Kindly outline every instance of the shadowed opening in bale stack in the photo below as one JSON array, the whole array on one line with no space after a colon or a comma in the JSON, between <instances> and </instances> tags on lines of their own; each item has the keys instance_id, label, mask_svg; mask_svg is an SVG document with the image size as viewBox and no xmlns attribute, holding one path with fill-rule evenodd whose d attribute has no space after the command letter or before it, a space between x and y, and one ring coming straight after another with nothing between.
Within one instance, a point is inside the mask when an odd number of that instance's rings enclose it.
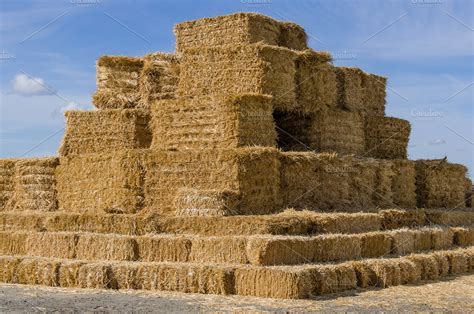
<instances>
[{"instance_id":1,"label":"shadowed opening in bale stack","mask_svg":"<svg viewBox=\"0 0 474 314\"><path fill-rule=\"evenodd\" d=\"M272 147L276 145L276 133L272 113L273 109L270 96L253 94L230 96L206 96L190 98L180 98L173 100L163 100L156 103L152 109L152 126L153 138L152 149L173 150L200 149L229 148L235 148L243 146L259 146Z\"/></svg>"}]
</instances>

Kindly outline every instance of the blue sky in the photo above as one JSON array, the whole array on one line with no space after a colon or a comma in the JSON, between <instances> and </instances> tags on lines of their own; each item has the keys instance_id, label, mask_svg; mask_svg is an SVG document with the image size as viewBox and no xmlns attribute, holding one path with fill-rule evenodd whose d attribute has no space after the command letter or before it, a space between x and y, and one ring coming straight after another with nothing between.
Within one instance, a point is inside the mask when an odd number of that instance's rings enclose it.
<instances>
[{"instance_id":1,"label":"blue sky","mask_svg":"<svg viewBox=\"0 0 474 314\"><path fill-rule=\"evenodd\" d=\"M95 60L102 54L139 56L151 51L174 51L173 25L181 21L242 11L257 11L281 20L289 20L304 26L309 36L309 43L312 48L332 52L336 65L356 66L388 77L387 115L405 118L413 124L408 153L411 159L448 157L450 161L466 164L474 173L473 143L474 139L473 115L474 75L474 34L473 1L419 0L379 1L309 1L305 0L283 1L273 0L153 1L69 0L42 1L2 0L0 18L0 115L0 157L55 155L62 136L64 110L75 108L91 109L91 96L95 89ZM48 88L38 88L38 82L45 84Z\"/></svg>"}]
</instances>

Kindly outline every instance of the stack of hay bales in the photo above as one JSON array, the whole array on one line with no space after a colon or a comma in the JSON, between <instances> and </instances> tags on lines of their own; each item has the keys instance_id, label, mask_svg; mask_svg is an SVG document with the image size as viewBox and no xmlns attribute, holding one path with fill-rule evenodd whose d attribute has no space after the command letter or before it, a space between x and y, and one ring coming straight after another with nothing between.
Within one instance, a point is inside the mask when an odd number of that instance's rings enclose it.
<instances>
[{"instance_id":1,"label":"stack of hay bales","mask_svg":"<svg viewBox=\"0 0 474 314\"><path fill-rule=\"evenodd\" d=\"M15 160L13 159L1 159L0 162L0 211L5 209L9 201L12 197L14 186L13 180Z\"/></svg>"}]
</instances>

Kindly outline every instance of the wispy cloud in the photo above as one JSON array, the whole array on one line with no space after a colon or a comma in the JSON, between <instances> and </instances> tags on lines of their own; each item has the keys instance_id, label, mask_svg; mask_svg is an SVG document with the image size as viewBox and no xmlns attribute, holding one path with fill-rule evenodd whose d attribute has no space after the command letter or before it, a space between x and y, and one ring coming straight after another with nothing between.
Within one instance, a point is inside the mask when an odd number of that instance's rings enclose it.
<instances>
[{"instance_id":1,"label":"wispy cloud","mask_svg":"<svg viewBox=\"0 0 474 314\"><path fill-rule=\"evenodd\" d=\"M51 87L47 86L45 82L42 78L36 77L32 77L22 73L15 75L12 81L12 89L14 93L25 96L50 95L54 93L54 91Z\"/></svg>"},{"instance_id":2,"label":"wispy cloud","mask_svg":"<svg viewBox=\"0 0 474 314\"><path fill-rule=\"evenodd\" d=\"M441 145L446 144L446 141L443 139L435 139L430 141L429 140L428 145Z\"/></svg>"}]
</instances>

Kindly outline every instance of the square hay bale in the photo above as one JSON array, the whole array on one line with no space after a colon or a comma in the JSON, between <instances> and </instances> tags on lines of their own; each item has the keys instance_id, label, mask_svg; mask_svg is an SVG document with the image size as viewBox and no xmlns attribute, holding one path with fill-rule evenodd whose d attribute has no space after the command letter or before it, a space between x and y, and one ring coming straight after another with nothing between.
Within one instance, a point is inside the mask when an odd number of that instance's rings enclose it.
<instances>
[{"instance_id":1,"label":"square hay bale","mask_svg":"<svg viewBox=\"0 0 474 314\"><path fill-rule=\"evenodd\" d=\"M382 216L377 213L315 213L309 212L311 216L311 229L313 233L360 233L382 230Z\"/></svg>"},{"instance_id":2,"label":"square hay bale","mask_svg":"<svg viewBox=\"0 0 474 314\"><path fill-rule=\"evenodd\" d=\"M280 22L264 15L254 13L244 12L210 18L206 18L184 22L175 25L174 32L176 36L176 47L178 52L185 52L186 49L192 48L221 46L229 43L248 44L252 44L262 42L269 45L282 46L292 49L300 50L307 48L307 37L303 29L294 23Z\"/></svg>"},{"instance_id":3,"label":"square hay bale","mask_svg":"<svg viewBox=\"0 0 474 314\"><path fill-rule=\"evenodd\" d=\"M55 170L59 163L58 157L46 157L44 158L32 158L18 159L15 161L13 178L13 190L7 208L16 211L28 210L45 211L53 211L57 210L57 202L56 185Z\"/></svg>"},{"instance_id":4,"label":"square hay bale","mask_svg":"<svg viewBox=\"0 0 474 314\"><path fill-rule=\"evenodd\" d=\"M399 285L401 284L401 271L397 259L373 259L371 260L357 261L352 263L357 277L357 286L364 288L371 287L382 287L382 288Z\"/></svg>"},{"instance_id":5,"label":"square hay bale","mask_svg":"<svg viewBox=\"0 0 474 314\"><path fill-rule=\"evenodd\" d=\"M386 94L386 90L387 78L385 77L369 73L365 73L362 77L363 95L362 102L365 106L366 110L367 115L372 115L383 116L385 113Z\"/></svg>"},{"instance_id":6,"label":"square hay bale","mask_svg":"<svg viewBox=\"0 0 474 314\"><path fill-rule=\"evenodd\" d=\"M468 178L466 178L465 187L466 185L466 193L465 200L466 200L465 204L466 208L474 208L474 202L473 197L474 197L472 180Z\"/></svg>"},{"instance_id":7,"label":"square hay bale","mask_svg":"<svg viewBox=\"0 0 474 314\"><path fill-rule=\"evenodd\" d=\"M442 252L447 256L449 263L449 273L452 274L458 274L468 272L470 265L470 258L468 254L467 254L462 250L451 250L453 251L448 251Z\"/></svg>"},{"instance_id":8,"label":"square hay bale","mask_svg":"<svg viewBox=\"0 0 474 314\"><path fill-rule=\"evenodd\" d=\"M406 258L401 257L397 261L398 265L400 269L400 284L404 285L407 284L411 284L418 283L421 279L421 270L417 265L416 263Z\"/></svg>"},{"instance_id":9,"label":"square hay bale","mask_svg":"<svg viewBox=\"0 0 474 314\"><path fill-rule=\"evenodd\" d=\"M22 260L23 259L19 257L9 256L0 256L0 282L5 283L18 283L18 267Z\"/></svg>"},{"instance_id":10,"label":"square hay bale","mask_svg":"<svg viewBox=\"0 0 474 314\"><path fill-rule=\"evenodd\" d=\"M407 228L421 226L425 225L425 220L426 218L425 211L421 210L412 210L390 209L382 210L379 212L383 218L382 226L384 230L398 229L403 228Z\"/></svg>"},{"instance_id":11,"label":"square hay bale","mask_svg":"<svg viewBox=\"0 0 474 314\"><path fill-rule=\"evenodd\" d=\"M431 208L445 208L452 209L465 207L465 181L467 170L465 166L458 164L452 164L442 160L416 160L416 167L417 202L418 207Z\"/></svg>"},{"instance_id":12,"label":"square hay bale","mask_svg":"<svg viewBox=\"0 0 474 314\"><path fill-rule=\"evenodd\" d=\"M109 110L87 111L67 111L65 115L67 120L67 124L66 131L59 152L62 156L119 151L125 149L149 148L152 138L149 128L149 115L146 111L138 109L111 109Z\"/></svg>"},{"instance_id":13,"label":"square hay bale","mask_svg":"<svg viewBox=\"0 0 474 314\"><path fill-rule=\"evenodd\" d=\"M46 212L30 211L9 211L1 212L0 210L0 230L4 231L9 230L44 230L43 222L47 216Z\"/></svg>"},{"instance_id":14,"label":"square hay bale","mask_svg":"<svg viewBox=\"0 0 474 314\"><path fill-rule=\"evenodd\" d=\"M79 275L80 269L85 263L84 261L71 260L67 260L62 262L59 269L58 282L60 287L66 287L71 288L80 287L79 279ZM85 277L85 273L81 276Z\"/></svg>"},{"instance_id":15,"label":"square hay bale","mask_svg":"<svg viewBox=\"0 0 474 314\"><path fill-rule=\"evenodd\" d=\"M301 209L307 209L330 210L345 208L351 206L351 201L349 177L352 170L351 164L344 161L335 154L323 153L319 154L308 152L283 152L281 159L281 189L283 200L283 207Z\"/></svg>"},{"instance_id":16,"label":"square hay bale","mask_svg":"<svg viewBox=\"0 0 474 314\"><path fill-rule=\"evenodd\" d=\"M189 259L191 262L200 263L241 264L247 264L248 262L246 250L247 243L247 239L244 237L224 236L226 237L208 237L204 238L200 237L192 238L192 242Z\"/></svg>"},{"instance_id":17,"label":"square hay bale","mask_svg":"<svg viewBox=\"0 0 474 314\"><path fill-rule=\"evenodd\" d=\"M340 292L357 288L357 275L352 265L348 263L343 264L308 267L312 276L313 284L313 291L312 295L321 295Z\"/></svg>"},{"instance_id":18,"label":"square hay bale","mask_svg":"<svg viewBox=\"0 0 474 314\"><path fill-rule=\"evenodd\" d=\"M79 288L102 289L115 288L111 286L112 278L112 272L110 264L103 262L98 263L85 263L80 266L79 269L77 281Z\"/></svg>"},{"instance_id":19,"label":"square hay bale","mask_svg":"<svg viewBox=\"0 0 474 314\"><path fill-rule=\"evenodd\" d=\"M26 255L27 251L27 247L26 243L29 235L25 232L17 231L2 231L0 234L0 255Z\"/></svg>"},{"instance_id":20,"label":"square hay bale","mask_svg":"<svg viewBox=\"0 0 474 314\"><path fill-rule=\"evenodd\" d=\"M138 252L137 243L135 239L129 236L125 236L109 234L81 233L77 242L76 251L76 259L93 260L109 260L128 261L137 260L138 256Z\"/></svg>"},{"instance_id":21,"label":"square hay bale","mask_svg":"<svg viewBox=\"0 0 474 314\"><path fill-rule=\"evenodd\" d=\"M217 96L186 97L170 100L159 101L152 109L152 122L153 136L152 149L169 150L199 149L234 148L245 146L262 146L269 147L276 146L276 139L277 135L272 113L273 109L270 96L253 94L243 94L231 96Z\"/></svg>"},{"instance_id":22,"label":"square hay bale","mask_svg":"<svg viewBox=\"0 0 474 314\"><path fill-rule=\"evenodd\" d=\"M431 230L431 237L432 247L430 247L434 250L439 250L448 249L452 248L454 240L454 231L450 228L435 228Z\"/></svg>"},{"instance_id":23,"label":"square hay bale","mask_svg":"<svg viewBox=\"0 0 474 314\"><path fill-rule=\"evenodd\" d=\"M420 276L421 280L435 280L439 278L440 271L439 270L439 264L437 259L431 254L413 254L406 257L409 260L416 264L417 270L421 275Z\"/></svg>"},{"instance_id":24,"label":"square hay bale","mask_svg":"<svg viewBox=\"0 0 474 314\"><path fill-rule=\"evenodd\" d=\"M469 266L468 264L469 270L470 272L474 271L474 246L473 248L472 246L465 249L464 252L465 253L468 260Z\"/></svg>"},{"instance_id":25,"label":"square hay bale","mask_svg":"<svg viewBox=\"0 0 474 314\"><path fill-rule=\"evenodd\" d=\"M393 173L391 189L392 193L392 199L394 204L399 207L408 209L412 209L416 207L416 179L415 162L408 160L397 159L399 160L391 160Z\"/></svg>"},{"instance_id":26,"label":"square hay bale","mask_svg":"<svg viewBox=\"0 0 474 314\"><path fill-rule=\"evenodd\" d=\"M171 53L152 53L144 56L144 62L140 77L139 88L140 97L138 106L142 108L150 108L155 101L163 99L172 99L176 97L176 93L179 77L179 56Z\"/></svg>"},{"instance_id":27,"label":"square hay bale","mask_svg":"<svg viewBox=\"0 0 474 314\"><path fill-rule=\"evenodd\" d=\"M96 71L96 76L97 90L93 97L92 103L99 109L118 109L133 108L137 106L140 98L139 85L140 75L142 71L144 63L143 58L137 58L121 56L102 56L97 60Z\"/></svg>"},{"instance_id":28,"label":"square hay bale","mask_svg":"<svg viewBox=\"0 0 474 314\"><path fill-rule=\"evenodd\" d=\"M12 159L0 159L0 211L5 210L9 202L13 195L14 186L14 182L15 164L16 160Z\"/></svg>"},{"instance_id":29,"label":"square hay bale","mask_svg":"<svg viewBox=\"0 0 474 314\"><path fill-rule=\"evenodd\" d=\"M239 195L237 192L230 190L201 190L191 189L178 189L175 200L176 215L181 216L225 216L235 214L239 201Z\"/></svg>"},{"instance_id":30,"label":"square hay bale","mask_svg":"<svg viewBox=\"0 0 474 314\"><path fill-rule=\"evenodd\" d=\"M136 238L138 253L137 251L138 260L146 262L187 262L189 259L189 255L191 251L191 240L188 238L180 236L158 235L146 235Z\"/></svg>"},{"instance_id":31,"label":"square hay bale","mask_svg":"<svg viewBox=\"0 0 474 314\"><path fill-rule=\"evenodd\" d=\"M134 150L127 150L108 153L62 157L56 173L59 209L75 212L91 211L96 212L135 213L142 208L144 200L144 193L143 189L145 172L144 159L146 151Z\"/></svg>"},{"instance_id":32,"label":"square hay bale","mask_svg":"<svg viewBox=\"0 0 474 314\"><path fill-rule=\"evenodd\" d=\"M25 244L28 256L37 256L55 258L67 258L65 259L75 258L76 251L75 251L78 238L76 234L72 233L30 232L26 232L27 236L26 242Z\"/></svg>"},{"instance_id":33,"label":"square hay bale","mask_svg":"<svg viewBox=\"0 0 474 314\"><path fill-rule=\"evenodd\" d=\"M389 233L392 239L392 248L391 252L394 254L403 255L415 252L415 231L407 229L401 229L399 230L390 231Z\"/></svg>"},{"instance_id":34,"label":"square hay bale","mask_svg":"<svg viewBox=\"0 0 474 314\"><path fill-rule=\"evenodd\" d=\"M459 227L455 228L450 228L453 230L454 234L454 244L458 246L470 246L474 245L474 228L470 227L468 228L462 227Z\"/></svg>"},{"instance_id":35,"label":"square hay bale","mask_svg":"<svg viewBox=\"0 0 474 314\"><path fill-rule=\"evenodd\" d=\"M365 162L371 164L372 164L375 170L375 182L373 186L368 185L366 188L370 190L371 188L373 191L373 200L375 207L380 208L389 208L393 206L393 192L392 188L393 184L393 178L395 175L392 162L387 160L378 160L374 161L369 159L371 162Z\"/></svg>"},{"instance_id":36,"label":"square hay bale","mask_svg":"<svg viewBox=\"0 0 474 314\"><path fill-rule=\"evenodd\" d=\"M300 267L283 266L273 267L265 267L246 266L235 269L235 294L243 296L252 296L272 298L298 299L307 298L313 294L314 286L311 272Z\"/></svg>"},{"instance_id":37,"label":"square hay bale","mask_svg":"<svg viewBox=\"0 0 474 314\"><path fill-rule=\"evenodd\" d=\"M369 116L365 118L365 152L363 156L384 159L407 159L407 149L411 127L408 121L392 117L376 116Z\"/></svg>"},{"instance_id":38,"label":"square hay bale","mask_svg":"<svg viewBox=\"0 0 474 314\"><path fill-rule=\"evenodd\" d=\"M449 211L443 210L426 210L426 219L428 223L437 225L452 226L470 226L474 224L474 211L450 210Z\"/></svg>"},{"instance_id":39,"label":"square hay bale","mask_svg":"<svg viewBox=\"0 0 474 314\"><path fill-rule=\"evenodd\" d=\"M299 106L298 110L305 114L323 111L329 109L333 109L337 107L338 94L335 67L329 63L332 59L331 55L326 52L317 52L311 49L297 53L296 63L296 87L297 101Z\"/></svg>"},{"instance_id":40,"label":"square hay bale","mask_svg":"<svg viewBox=\"0 0 474 314\"><path fill-rule=\"evenodd\" d=\"M414 234L414 251L418 252L421 251L428 251L432 249L434 244L433 241L433 234L434 230L429 228L423 228L421 229L413 230Z\"/></svg>"},{"instance_id":41,"label":"square hay bale","mask_svg":"<svg viewBox=\"0 0 474 314\"><path fill-rule=\"evenodd\" d=\"M388 233L384 232L371 232L363 234L357 236L360 238L361 248L361 257L364 258L382 257L390 254L392 247L392 239Z\"/></svg>"},{"instance_id":42,"label":"square hay bale","mask_svg":"<svg viewBox=\"0 0 474 314\"><path fill-rule=\"evenodd\" d=\"M305 264L313 262L315 253L315 247L310 238L304 237L269 236L255 236L248 239L247 252L246 254L250 263L254 265L284 265Z\"/></svg>"},{"instance_id":43,"label":"square hay bale","mask_svg":"<svg viewBox=\"0 0 474 314\"><path fill-rule=\"evenodd\" d=\"M171 151L154 151L150 153L147 172L145 180L145 197L148 209L167 215L176 215L176 210L174 202L178 190L185 188L191 188L201 190L217 189L236 191L240 196L240 200L234 214L268 214L279 208L280 184L280 168L279 153L276 149L268 148L240 148L238 149L203 150Z\"/></svg>"},{"instance_id":44,"label":"square hay bale","mask_svg":"<svg viewBox=\"0 0 474 314\"><path fill-rule=\"evenodd\" d=\"M449 272L450 265L448 257L445 253L444 251L436 251L438 252L433 252L432 254L438 265L438 271L440 278L447 276Z\"/></svg>"},{"instance_id":45,"label":"square hay bale","mask_svg":"<svg viewBox=\"0 0 474 314\"><path fill-rule=\"evenodd\" d=\"M289 49L261 44L247 45L232 44L220 47L205 47L188 49L181 59L180 76L177 92L178 96L219 95L230 95L254 93L272 95L274 108L284 110L292 110L297 108L295 76L295 64L296 52Z\"/></svg>"},{"instance_id":46,"label":"square hay bale","mask_svg":"<svg viewBox=\"0 0 474 314\"><path fill-rule=\"evenodd\" d=\"M111 267L111 284L110 282L111 287L118 289L140 289L140 284L138 281L138 276L137 276L139 265L138 267L138 263L128 262L123 262L119 263L112 263L110 267Z\"/></svg>"},{"instance_id":47,"label":"square hay bale","mask_svg":"<svg viewBox=\"0 0 474 314\"><path fill-rule=\"evenodd\" d=\"M52 260L39 258L24 258L17 266L17 283L35 285L58 286L58 273L60 265L60 261L56 260Z\"/></svg>"},{"instance_id":48,"label":"square hay bale","mask_svg":"<svg viewBox=\"0 0 474 314\"><path fill-rule=\"evenodd\" d=\"M221 294L226 295L234 293L234 268L227 266L219 266L215 265L211 266L182 263L139 263L137 271L137 281L140 285L141 289L151 290L172 291L192 293L215 294Z\"/></svg>"}]
</instances>

